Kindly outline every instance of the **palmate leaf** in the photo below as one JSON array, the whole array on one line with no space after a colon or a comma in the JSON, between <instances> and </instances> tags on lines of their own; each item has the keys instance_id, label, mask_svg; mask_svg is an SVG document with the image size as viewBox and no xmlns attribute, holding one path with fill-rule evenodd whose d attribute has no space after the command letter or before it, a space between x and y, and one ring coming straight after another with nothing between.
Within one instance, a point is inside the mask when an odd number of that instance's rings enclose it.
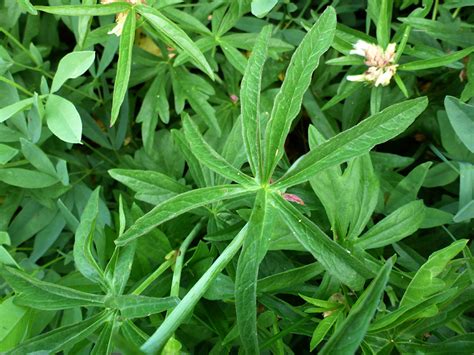
<instances>
[{"instance_id":1,"label":"palmate leaf","mask_svg":"<svg viewBox=\"0 0 474 355\"><path fill-rule=\"evenodd\" d=\"M140 218L114 242L119 246L124 245L133 240L149 232L157 226L184 213L210 203L241 196L252 193L255 190L241 187L237 185L223 185L198 189L184 193L165 201L154 208L149 212Z\"/></svg>"},{"instance_id":2,"label":"palmate leaf","mask_svg":"<svg viewBox=\"0 0 474 355\"><path fill-rule=\"evenodd\" d=\"M248 161L255 177L259 182L262 172L262 154L260 124L260 98L261 84L264 64L266 60L269 40L271 35L271 27L267 26L261 32L256 42L249 60L242 80L240 93L242 122L242 130L245 148L247 153Z\"/></svg>"},{"instance_id":3,"label":"palmate leaf","mask_svg":"<svg viewBox=\"0 0 474 355\"><path fill-rule=\"evenodd\" d=\"M328 7L306 35L301 43L298 47L293 55L286 73L284 82L280 90L275 99L275 103L271 115L265 134L264 175L264 180L269 181L276 166L283 154L283 148L284 142L289 132L292 122L299 112L303 96L310 84L313 73L319 63L320 58L329 48L333 40L336 28L336 15L335 11L332 7Z\"/></svg>"},{"instance_id":4,"label":"palmate leaf","mask_svg":"<svg viewBox=\"0 0 474 355\"><path fill-rule=\"evenodd\" d=\"M328 354L338 354L345 355L354 354L362 341L369 327L369 324L375 313L384 291L393 265L391 258L385 264L376 277L371 283L358 300L351 308L349 314L342 324L337 329L319 353L323 355Z\"/></svg>"},{"instance_id":5,"label":"palmate leaf","mask_svg":"<svg viewBox=\"0 0 474 355\"><path fill-rule=\"evenodd\" d=\"M393 105L386 109L368 118L352 128L341 133L322 144L316 149L309 152L296 161L288 171L274 185L275 188L282 189L299 184L313 177L316 173L334 165L339 164L368 152L376 145L386 141L396 136L405 130L428 105L428 100L424 97L406 101Z\"/></svg>"},{"instance_id":6,"label":"palmate leaf","mask_svg":"<svg viewBox=\"0 0 474 355\"><path fill-rule=\"evenodd\" d=\"M241 343L247 354L255 354L259 352L257 332L257 311L256 307L257 279L259 266L267 251L272 228L274 215L273 207L268 201L270 193L262 189L258 191L251 217L248 223L248 230L238 262L237 266L235 286L235 303L239 333L241 338Z\"/></svg>"},{"instance_id":7,"label":"palmate leaf","mask_svg":"<svg viewBox=\"0 0 474 355\"><path fill-rule=\"evenodd\" d=\"M281 214L282 218L286 223L296 238L303 246L307 250L323 265L327 272L343 283L354 289L361 289L366 278L372 277L372 273L364 264L353 256L345 249L331 239L317 226L303 215L293 206L287 201L277 194L273 194L271 202Z\"/></svg>"}]
</instances>

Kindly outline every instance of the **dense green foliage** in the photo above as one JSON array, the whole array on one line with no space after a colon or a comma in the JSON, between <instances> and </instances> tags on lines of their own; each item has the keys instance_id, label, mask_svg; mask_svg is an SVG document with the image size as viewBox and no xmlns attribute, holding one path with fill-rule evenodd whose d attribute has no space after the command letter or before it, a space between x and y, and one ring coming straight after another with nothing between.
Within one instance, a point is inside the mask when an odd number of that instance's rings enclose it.
<instances>
[{"instance_id":1,"label":"dense green foliage","mask_svg":"<svg viewBox=\"0 0 474 355\"><path fill-rule=\"evenodd\" d=\"M2 0L0 6L0 350L9 354L48 353L81 354L226 354L231 353L260 354L352 354L443 353L472 354L474 347L474 263L470 241L474 224L474 24L471 0L294 0L148 0L108 1L84 0Z\"/></svg>"}]
</instances>

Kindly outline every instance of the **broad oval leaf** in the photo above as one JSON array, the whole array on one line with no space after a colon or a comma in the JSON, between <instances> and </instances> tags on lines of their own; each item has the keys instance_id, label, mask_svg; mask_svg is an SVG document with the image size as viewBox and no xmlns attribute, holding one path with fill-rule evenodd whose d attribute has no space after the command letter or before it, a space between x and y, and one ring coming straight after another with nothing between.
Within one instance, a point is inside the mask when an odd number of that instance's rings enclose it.
<instances>
[{"instance_id":1,"label":"broad oval leaf","mask_svg":"<svg viewBox=\"0 0 474 355\"><path fill-rule=\"evenodd\" d=\"M447 96L444 102L447 114L450 122L455 131L459 138L470 151L474 153L474 105L467 104L456 98L451 96Z\"/></svg>"},{"instance_id":2,"label":"broad oval leaf","mask_svg":"<svg viewBox=\"0 0 474 355\"><path fill-rule=\"evenodd\" d=\"M45 108L45 117L48 127L52 133L64 142L73 143L80 143L82 134L82 123L80 115L73 104L69 101L57 95L51 94L48 98Z\"/></svg>"},{"instance_id":3,"label":"broad oval leaf","mask_svg":"<svg viewBox=\"0 0 474 355\"><path fill-rule=\"evenodd\" d=\"M95 51L76 51L68 54L61 59L59 63L58 68L52 82L51 91L49 92L53 93L60 89L66 80L79 77L80 76L87 71L94 61L95 57Z\"/></svg>"},{"instance_id":4,"label":"broad oval leaf","mask_svg":"<svg viewBox=\"0 0 474 355\"><path fill-rule=\"evenodd\" d=\"M0 108L0 123L7 120L8 119L13 116L17 113L26 109L31 105L33 104L34 100L33 98L29 98L27 99L21 100L10 105Z\"/></svg>"},{"instance_id":5,"label":"broad oval leaf","mask_svg":"<svg viewBox=\"0 0 474 355\"><path fill-rule=\"evenodd\" d=\"M10 185L28 189L36 189L48 187L53 185L59 182L59 181L56 177L52 177L51 175L36 171L19 168L6 168L4 169L0 169L0 181Z\"/></svg>"},{"instance_id":6,"label":"broad oval leaf","mask_svg":"<svg viewBox=\"0 0 474 355\"><path fill-rule=\"evenodd\" d=\"M322 144L316 149L306 154L296 161L283 177L275 183L274 187L280 189L286 188L303 182L311 178L320 171L368 152L376 145L384 142L396 136L405 130L427 106L428 102L427 98L422 97L393 105L386 109L368 118L352 128L341 133Z\"/></svg>"}]
</instances>

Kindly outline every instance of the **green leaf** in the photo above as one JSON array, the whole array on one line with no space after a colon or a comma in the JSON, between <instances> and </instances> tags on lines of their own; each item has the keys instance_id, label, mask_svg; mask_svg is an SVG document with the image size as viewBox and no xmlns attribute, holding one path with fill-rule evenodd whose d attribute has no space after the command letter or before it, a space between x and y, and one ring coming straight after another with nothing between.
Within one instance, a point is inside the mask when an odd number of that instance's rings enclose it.
<instances>
[{"instance_id":1,"label":"green leaf","mask_svg":"<svg viewBox=\"0 0 474 355\"><path fill-rule=\"evenodd\" d=\"M194 307L205 293L211 284L232 259L243 244L247 231L247 227L245 226L219 256L204 274L188 292L182 300L165 319L161 325L145 343L140 349L147 353L155 353L162 349L168 340L192 311Z\"/></svg>"},{"instance_id":2,"label":"green leaf","mask_svg":"<svg viewBox=\"0 0 474 355\"><path fill-rule=\"evenodd\" d=\"M250 177L237 169L228 162L211 147L203 138L199 131L199 129L195 123L190 119L189 115L185 114L182 121L185 135L189 143L193 148L193 153L199 161L210 169L230 180L246 186L250 186L255 185L254 180Z\"/></svg>"},{"instance_id":3,"label":"green leaf","mask_svg":"<svg viewBox=\"0 0 474 355\"><path fill-rule=\"evenodd\" d=\"M439 250L430 255L428 259L418 270L408 286L400 303L400 307L410 305L414 305L423 301L432 295L444 289L446 285L444 281L437 277L446 267L450 260L454 258L467 244L468 240L462 239L453 243L447 247Z\"/></svg>"},{"instance_id":4,"label":"green leaf","mask_svg":"<svg viewBox=\"0 0 474 355\"><path fill-rule=\"evenodd\" d=\"M155 30L176 45L181 51L186 53L195 63L202 70L212 79L214 79L214 74L212 70L204 56L197 46L196 46L184 31L165 16L157 10L151 7L143 5L137 5L136 7L138 12L153 26Z\"/></svg>"},{"instance_id":5,"label":"green leaf","mask_svg":"<svg viewBox=\"0 0 474 355\"><path fill-rule=\"evenodd\" d=\"M322 320L320 322L313 332L310 344L310 351L313 351L320 343L324 338L329 331L334 325L336 321L340 316L342 314L342 310L336 310L330 315L326 317Z\"/></svg>"},{"instance_id":6,"label":"green leaf","mask_svg":"<svg viewBox=\"0 0 474 355\"><path fill-rule=\"evenodd\" d=\"M370 322L374 316L388 281L392 266L392 261L390 258L385 264L376 277L352 307L347 317L330 338L323 348L319 353L322 355L327 354L354 354L361 343L369 327Z\"/></svg>"},{"instance_id":7,"label":"green leaf","mask_svg":"<svg viewBox=\"0 0 474 355\"><path fill-rule=\"evenodd\" d=\"M435 354L439 355L446 354L454 354L467 355L471 354L474 347L474 332L454 336L440 342L431 343L418 341L414 342L403 342L396 346L401 353L408 354Z\"/></svg>"},{"instance_id":8,"label":"green leaf","mask_svg":"<svg viewBox=\"0 0 474 355\"><path fill-rule=\"evenodd\" d=\"M121 312L121 316L127 318L142 318L147 317L153 314L160 313L178 305L179 301L178 297L167 297L161 298L131 295L124 295L122 296L118 296L113 299L113 306Z\"/></svg>"},{"instance_id":9,"label":"green leaf","mask_svg":"<svg viewBox=\"0 0 474 355\"><path fill-rule=\"evenodd\" d=\"M230 198L239 197L252 192L252 190L240 187L236 185L224 185L197 189L181 194L166 201L158 205L149 212L135 222L126 232L116 239L115 243L120 246L126 244L130 241L146 234L161 224L182 214L207 204Z\"/></svg>"},{"instance_id":10,"label":"green leaf","mask_svg":"<svg viewBox=\"0 0 474 355\"><path fill-rule=\"evenodd\" d=\"M57 95L52 94L48 96L45 108L45 117L48 127L52 133L64 142L73 143L80 143L82 134L82 123L81 118L74 105L69 101Z\"/></svg>"},{"instance_id":11,"label":"green leaf","mask_svg":"<svg viewBox=\"0 0 474 355\"><path fill-rule=\"evenodd\" d=\"M260 181L262 170L262 154L260 124L260 97L263 68L266 60L269 41L271 37L271 26L265 26L258 37L249 60L242 80L240 93L241 107L243 138L249 164L256 179Z\"/></svg>"},{"instance_id":12,"label":"green leaf","mask_svg":"<svg viewBox=\"0 0 474 355\"><path fill-rule=\"evenodd\" d=\"M257 330L257 299L256 295L257 289L257 279L259 266L266 254L269 243L268 237L271 233L273 226L273 220L274 212L268 200L269 196L267 191L262 189L258 191L251 217L248 223L248 228L241 253L238 260L235 283L235 303L238 327L242 346L247 354L255 354L259 353Z\"/></svg>"},{"instance_id":13,"label":"green leaf","mask_svg":"<svg viewBox=\"0 0 474 355\"><path fill-rule=\"evenodd\" d=\"M267 15L275 6L278 2L278 0L252 0L251 7L251 11L254 16L261 18Z\"/></svg>"},{"instance_id":14,"label":"green leaf","mask_svg":"<svg viewBox=\"0 0 474 355\"><path fill-rule=\"evenodd\" d=\"M113 96L110 126L113 126L119 115L120 109L127 91L130 77L132 61L132 53L135 35L136 19L135 12L133 9L127 14L120 39L119 48L119 56L117 64L116 76L115 76Z\"/></svg>"},{"instance_id":15,"label":"green leaf","mask_svg":"<svg viewBox=\"0 0 474 355\"><path fill-rule=\"evenodd\" d=\"M50 93L53 93L59 90L66 80L73 78L77 78L86 72L93 63L95 58L95 51L78 51L76 52L72 52L63 57L60 61L55 76L54 76L51 88Z\"/></svg>"},{"instance_id":16,"label":"green leaf","mask_svg":"<svg viewBox=\"0 0 474 355\"><path fill-rule=\"evenodd\" d=\"M112 278L110 282L113 289L116 295L122 294L125 288L130 275L135 254L136 248L136 243L133 242L123 247L116 247L112 256L106 269L106 274L108 270L110 264L110 269L112 273Z\"/></svg>"},{"instance_id":17,"label":"green leaf","mask_svg":"<svg viewBox=\"0 0 474 355\"><path fill-rule=\"evenodd\" d=\"M431 162L427 162L419 165L415 168L405 177L399 182L395 188L391 191L386 203L386 211L391 212L411 201L415 200L418 193L421 187L430 167L432 164Z\"/></svg>"},{"instance_id":18,"label":"green leaf","mask_svg":"<svg viewBox=\"0 0 474 355\"><path fill-rule=\"evenodd\" d=\"M20 294L15 297L15 303L23 306L46 310L59 310L80 307L92 306L99 307L104 307L104 297L76 290L70 288L39 280L18 269L11 267L4 267L0 269L0 273L14 290Z\"/></svg>"},{"instance_id":19,"label":"green leaf","mask_svg":"<svg viewBox=\"0 0 474 355\"><path fill-rule=\"evenodd\" d=\"M42 172L50 175L54 177L57 175L56 170L53 164L46 154L38 147L34 144L27 140L20 138L22 152L26 159L37 169Z\"/></svg>"},{"instance_id":20,"label":"green leaf","mask_svg":"<svg viewBox=\"0 0 474 355\"><path fill-rule=\"evenodd\" d=\"M409 203L399 208L378 223L368 231L355 241L355 245L364 249L371 249L385 246L396 242L414 233L421 225L424 220L425 210L423 202L424 201L418 200Z\"/></svg>"},{"instance_id":21,"label":"green leaf","mask_svg":"<svg viewBox=\"0 0 474 355\"><path fill-rule=\"evenodd\" d=\"M275 103L265 133L265 143L264 180L269 181L276 166L283 154L284 150L283 146L290 129L292 122L299 112L303 96L310 84L313 73L319 63L320 58L329 48L333 40L336 27L336 13L332 7L328 7L304 38L293 55L286 73L284 82L279 92L275 98Z\"/></svg>"},{"instance_id":22,"label":"green leaf","mask_svg":"<svg viewBox=\"0 0 474 355\"><path fill-rule=\"evenodd\" d=\"M3 165L9 162L12 158L16 156L18 152L18 150L9 146L4 144L0 144L0 165Z\"/></svg>"},{"instance_id":23,"label":"green leaf","mask_svg":"<svg viewBox=\"0 0 474 355\"><path fill-rule=\"evenodd\" d=\"M76 5L54 6L35 6L35 9L41 11L48 13L57 15L72 16L103 16L110 15L126 11L131 8L131 4L124 2L114 2L114 3L102 5Z\"/></svg>"},{"instance_id":24,"label":"green leaf","mask_svg":"<svg viewBox=\"0 0 474 355\"><path fill-rule=\"evenodd\" d=\"M112 177L137 193L136 198L142 200L147 201L149 200L148 195L156 196L164 200L175 196L175 195L189 191L188 187L178 182L174 179L164 174L155 171L123 169L110 169L108 172Z\"/></svg>"},{"instance_id":25,"label":"green leaf","mask_svg":"<svg viewBox=\"0 0 474 355\"><path fill-rule=\"evenodd\" d=\"M56 177L52 177L51 175L36 171L19 168L0 169L0 181L10 185L28 189L35 189L48 187L58 183L58 179Z\"/></svg>"},{"instance_id":26,"label":"green leaf","mask_svg":"<svg viewBox=\"0 0 474 355\"><path fill-rule=\"evenodd\" d=\"M369 332L375 333L385 331L401 325L407 321L419 318L423 318L427 311L428 310L432 309L432 307L444 302L457 294L458 291L455 287L429 297L425 300L418 303L402 306L393 311L380 316L370 325Z\"/></svg>"},{"instance_id":27,"label":"green leaf","mask_svg":"<svg viewBox=\"0 0 474 355\"><path fill-rule=\"evenodd\" d=\"M9 297L0 303L0 318L2 322L0 326L0 351L3 352L9 350L19 344L23 340L29 321L31 312L28 312L28 308L19 306L14 303L15 297Z\"/></svg>"},{"instance_id":28,"label":"green leaf","mask_svg":"<svg viewBox=\"0 0 474 355\"><path fill-rule=\"evenodd\" d=\"M32 353L56 353L68 346L70 346L86 338L99 329L104 322L111 316L106 310L84 321L58 328L45 334L41 334L35 337L25 341L20 345L11 351L9 354L14 355L22 355Z\"/></svg>"},{"instance_id":29,"label":"green leaf","mask_svg":"<svg viewBox=\"0 0 474 355\"><path fill-rule=\"evenodd\" d=\"M99 284L105 281L103 273L92 254L93 237L94 235L96 222L99 212L99 196L100 188L97 188L91 195L82 213L80 223L76 231L73 253L76 267L81 274L92 281Z\"/></svg>"},{"instance_id":30,"label":"green leaf","mask_svg":"<svg viewBox=\"0 0 474 355\"><path fill-rule=\"evenodd\" d=\"M24 9L29 13L33 15L37 15L38 14L37 11L31 3L30 0L19 0L18 2L20 6Z\"/></svg>"},{"instance_id":31,"label":"green leaf","mask_svg":"<svg viewBox=\"0 0 474 355\"><path fill-rule=\"evenodd\" d=\"M365 267L363 263L350 254L347 250L332 240L317 226L298 211L295 207L278 195L273 195L271 202L274 206L281 214L282 219L285 221L295 237L303 246L308 251L323 265L327 272L343 283L354 289L361 289L366 278L371 276L371 272Z\"/></svg>"},{"instance_id":32,"label":"green leaf","mask_svg":"<svg viewBox=\"0 0 474 355\"><path fill-rule=\"evenodd\" d=\"M390 39L391 24L392 8L392 0L381 0L380 3L380 12L377 20L376 31L377 41L380 46L385 49L389 43Z\"/></svg>"},{"instance_id":33,"label":"green leaf","mask_svg":"<svg viewBox=\"0 0 474 355\"><path fill-rule=\"evenodd\" d=\"M26 109L31 105L33 104L33 98L29 98L27 99L21 100L12 104L8 105L4 107L0 108L0 123L5 121L19 112L20 112Z\"/></svg>"},{"instance_id":34,"label":"green leaf","mask_svg":"<svg viewBox=\"0 0 474 355\"><path fill-rule=\"evenodd\" d=\"M430 59L420 60L402 64L399 65L398 70L414 71L421 70L429 69L438 67L445 66L454 62L462 59L467 56L474 51L474 47L470 47L441 57Z\"/></svg>"},{"instance_id":35,"label":"green leaf","mask_svg":"<svg viewBox=\"0 0 474 355\"><path fill-rule=\"evenodd\" d=\"M392 106L368 118L357 125L341 133L322 144L316 149L306 154L296 161L283 177L274 184L274 188L283 189L301 183L311 178L318 172L330 167L366 153L376 145L386 141L394 137L405 130L415 119L427 107L428 101L425 97L415 99L406 101Z\"/></svg>"},{"instance_id":36,"label":"green leaf","mask_svg":"<svg viewBox=\"0 0 474 355\"><path fill-rule=\"evenodd\" d=\"M464 103L458 99L454 97L450 96L446 96L444 102L447 114L451 124L459 138L470 151L474 153L474 106L469 104Z\"/></svg>"},{"instance_id":37,"label":"green leaf","mask_svg":"<svg viewBox=\"0 0 474 355\"><path fill-rule=\"evenodd\" d=\"M92 350L89 355L107 355L111 354L114 348L113 339L114 332L116 327L116 318L114 317L112 321L106 321Z\"/></svg>"},{"instance_id":38,"label":"green leaf","mask_svg":"<svg viewBox=\"0 0 474 355\"><path fill-rule=\"evenodd\" d=\"M290 289L307 281L324 272L324 267L318 262L309 264L274 274L258 280L257 291L260 294L269 293L273 293L281 290Z\"/></svg>"}]
</instances>

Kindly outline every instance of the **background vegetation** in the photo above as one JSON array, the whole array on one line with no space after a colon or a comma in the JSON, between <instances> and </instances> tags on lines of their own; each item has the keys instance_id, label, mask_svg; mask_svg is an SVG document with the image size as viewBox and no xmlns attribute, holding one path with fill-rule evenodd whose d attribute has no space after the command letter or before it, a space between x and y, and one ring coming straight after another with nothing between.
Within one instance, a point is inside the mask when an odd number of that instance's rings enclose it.
<instances>
[{"instance_id":1,"label":"background vegetation","mask_svg":"<svg viewBox=\"0 0 474 355\"><path fill-rule=\"evenodd\" d=\"M474 3L469 0L320 0L115 1L75 0L1 0L0 13L0 351L15 354L33 353L98 354L120 353L207 354L247 353L304 354L313 351L323 354L471 353L474 346L472 237L474 212Z\"/></svg>"}]
</instances>

